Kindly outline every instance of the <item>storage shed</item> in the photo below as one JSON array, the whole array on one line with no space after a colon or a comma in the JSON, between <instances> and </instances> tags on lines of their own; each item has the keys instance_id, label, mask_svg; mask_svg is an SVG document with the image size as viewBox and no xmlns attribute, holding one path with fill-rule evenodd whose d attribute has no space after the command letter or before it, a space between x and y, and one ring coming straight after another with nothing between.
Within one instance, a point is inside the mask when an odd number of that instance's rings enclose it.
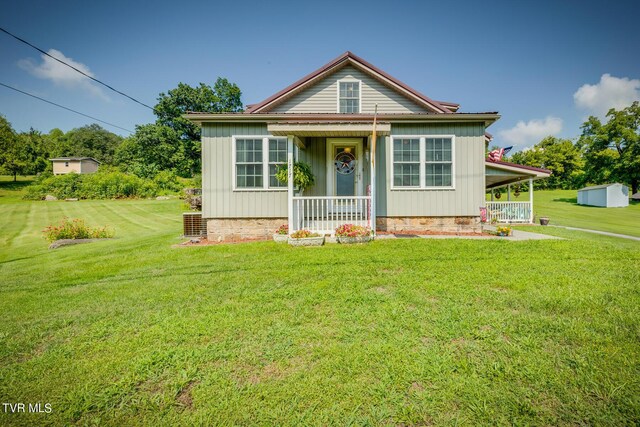
<instances>
[{"instance_id":1,"label":"storage shed","mask_svg":"<svg viewBox=\"0 0 640 427\"><path fill-rule=\"evenodd\" d=\"M629 191L627 186L619 183L615 183L611 184L608 184L582 188L583 189L578 190L577 200L577 204L584 205L606 207L626 207L629 203Z\"/></svg>"},{"instance_id":2,"label":"storage shed","mask_svg":"<svg viewBox=\"0 0 640 427\"><path fill-rule=\"evenodd\" d=\"M53 171L54 175L68 174L74 172L74 173L83 174L96 172L99 166L100 162L90 157L60 157L51 159L53 166Z\"/></svg>"}]
</instances>

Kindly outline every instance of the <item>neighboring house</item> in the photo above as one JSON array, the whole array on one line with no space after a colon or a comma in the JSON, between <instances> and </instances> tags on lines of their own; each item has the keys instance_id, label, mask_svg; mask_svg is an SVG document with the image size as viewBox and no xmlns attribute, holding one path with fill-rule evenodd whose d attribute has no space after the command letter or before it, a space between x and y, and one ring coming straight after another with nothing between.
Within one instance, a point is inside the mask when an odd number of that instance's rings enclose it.
<instances>
[{"instance_id":1,"label":"neighboring house","mask_svg":"<svg viewBox=\"0 0 640 427\"><path fill-rule=\"evenodd\" d=\"M577 203L581 205L597 206L602 207L625 207L629 205L629 190L627 186L618 183L609 184L587 187L578 190L577 197Z\"/></svg>"},{"instance_id":2,"label":"neighboring house","mask_svg":"<svg viewBox=\"0 0 640 427\"><path fill-rule=\"evenodd\" d=\"M53 166L53 174L56 175L67 174L72 172L80 174L83 174L96 172L99 166L100 162L90 157L60 157L51 159Z\"/></svg>"},{"instance_id":3,"label":"neighboring house","mask_svg":"<svg viewBox=\"0 0 640 427\"><path fill-rule=\"evenodd\" d=\"M484 130L500 117L496 112L460 113L458 104L431 99L353 54L346 53L258 104L249 105L244 113L187 113L185 117L202 126L203 219L207 221L207 238L220 241L269 236L281 224L288 223L291 232L302 228L331 235L337 226L346 223L374 226L377 231L422 231L477 232L481 230L480 209L485 207L486 181L494 188L516 182L550 176L548 171L500 162L485 164L485 149L490 137ZM301 195L296 192L289 178L289 185L279 183L274 176L278 167L302 160L310 165L316 177L316 184ZM526 204L526 209L514 211L514 221L532 221L532 202L511 202ZM376 144L372 139L374 111L377 104Z\"/></svg>"}]
</instances>

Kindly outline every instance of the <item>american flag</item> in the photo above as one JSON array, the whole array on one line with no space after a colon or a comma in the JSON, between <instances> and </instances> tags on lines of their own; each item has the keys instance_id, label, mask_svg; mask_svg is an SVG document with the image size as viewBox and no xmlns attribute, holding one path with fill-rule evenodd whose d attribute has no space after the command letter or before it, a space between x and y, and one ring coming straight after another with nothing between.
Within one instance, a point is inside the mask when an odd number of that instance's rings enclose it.
<instances>
[{"instance_id":1,"label":"american flag","mask_svg":"<svg viewBox=\"0 0 640 427\"><path fill-rule=\"evenodd\" d=\"M514 147L512 146L508 146L510 147L501 148L493 150L488 153L488 160L493 162L500 161L504 155L505 155Z\"/></svg>"}]
</instances>

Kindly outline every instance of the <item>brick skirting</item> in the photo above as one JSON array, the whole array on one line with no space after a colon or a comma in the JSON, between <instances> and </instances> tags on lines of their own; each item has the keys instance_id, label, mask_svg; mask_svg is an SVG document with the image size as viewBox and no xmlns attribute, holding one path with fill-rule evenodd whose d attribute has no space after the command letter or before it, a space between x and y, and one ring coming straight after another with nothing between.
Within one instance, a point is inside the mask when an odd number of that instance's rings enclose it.
<instances>
[{"instance_id":1,"label":"brick skirting","mask_svg":"<svg viewBox=\"0 0 640 427\"><path fill-rule=\"evenodd\" d=\"M214 242L234 242L246 240L271 239L277 228L284 224L287 224L287 218L216 218L214 219L207 219L207 240Z\"/></svg>"},{"instance_id":2,"label":"brick skirting","mask_svg":"<svg viewBox=\"0 0 640 427\"><path fill-rule=\"evenodd\" d=\"M479 216L467 217L467 216L462 217L376 217L376 227L378 231L404 233L430 231L476 233L482 233L482 228Z\"/></svg>"}]
</instances>

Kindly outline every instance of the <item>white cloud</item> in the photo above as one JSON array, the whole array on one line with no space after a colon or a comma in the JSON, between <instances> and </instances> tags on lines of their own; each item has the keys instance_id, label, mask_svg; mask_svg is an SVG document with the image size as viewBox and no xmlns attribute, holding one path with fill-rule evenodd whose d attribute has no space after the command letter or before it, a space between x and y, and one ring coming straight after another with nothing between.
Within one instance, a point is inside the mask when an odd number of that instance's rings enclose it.
<instances>
[{"instance_id":1,"label":"white cloud","mask_svg":"<svg viewBox=\"0 0 640 427\"><path fill-rule=\"evenodd\" d=\"M55 84L69 88L79 88L88 92L92 95L106 100L110 100L107 95L87 77L48 56L41 54L42 63L36 64L30 59L23 59L18 62L19 66L38 78L50 80ZM92 77L95 77L86 65L85 65L65 56L62 52L54 49L49 49L48 54L65 62L71 65Z\"/></svg>"},{"instance_id":2,"label":"white cloud","mask_svg":"<svg viewBox=\"0 0 640 427\"><path fill-rule=\"evenodd\" d=\"M614 77L607 73L602 75L599 83L594 85L586 84L580 87L573 95L576 106L586 110L590 113L603 118L610 108L620 109L629 106L635 101L640 99L640 80L636 79L622 78Z\"/></svg>"},{"instance_id":3,"label":"white cloud","mask_svg":"<svg viewBox=\"0 0 640 427\"><path fill-rule=\"evenodd\" d=\"M544 138L551 135L556 135L561 132L563 124L562 119L548 115L544 120L534 119L527 122L520 121L513 127L509 129L499 131L499 135L506 143L514 145L514 149L521 148L535 144Z\"/></svg>"}]
</instances>

